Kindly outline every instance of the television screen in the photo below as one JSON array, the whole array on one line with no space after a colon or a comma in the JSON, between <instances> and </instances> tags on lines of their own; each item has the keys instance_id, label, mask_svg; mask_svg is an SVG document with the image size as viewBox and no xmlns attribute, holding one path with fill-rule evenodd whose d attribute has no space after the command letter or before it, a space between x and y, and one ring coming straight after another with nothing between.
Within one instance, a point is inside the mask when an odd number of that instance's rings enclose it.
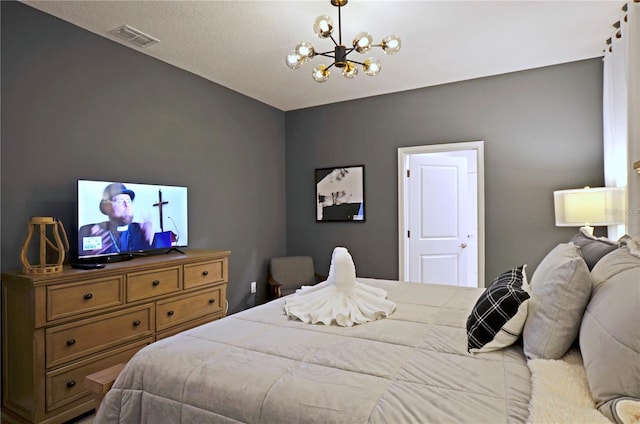
<instances>
[{"instance_id":1,"label":"television screen","mask_svg":"<svg viewBox=\"0 0 640 424\"><path fill-rule=\"evenodd\" d=\"M121 182L78 180L77 189L78 259L125 255L162 249L167 250L188 245L187 187Z\"/></svg>"}]
</instances>

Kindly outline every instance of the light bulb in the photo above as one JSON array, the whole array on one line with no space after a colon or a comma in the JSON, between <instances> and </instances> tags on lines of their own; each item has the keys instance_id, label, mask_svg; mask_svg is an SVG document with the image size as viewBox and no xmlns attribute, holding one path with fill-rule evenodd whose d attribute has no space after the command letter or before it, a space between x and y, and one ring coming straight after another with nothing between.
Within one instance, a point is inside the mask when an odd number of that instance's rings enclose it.
<instances>
[{"instance_id":1,"label":"light bulb","mask_svg":"<svg viewBox=\"0 0 640 424\"><path fill-rule=\"evenodd\" d=\"M380 72L381 68L381 64L379 60L377 58L373 57L368 57L363 63L363 70L366 76L374 76L378 74Z\"/></svg>"},{"instance_id":2,"label":"light bulb","mask_svg":"<svg viewBox=\"0 0 640 424\"><path fill-rule=\"evenodd\" d=\"M310 44L304 41L301 41L303 42L298 43L295 48L295 53L301 57L304 63L315 56L315 51L314 47Z\"/></svg>"},{"instance_id":3,"label":"light bulb","mask_svg":"<svg viewBox=\"0 0 640 424\"><path fill-rule=\"evenodd\" d=\"M356 52L361 53L365 53L370 50L373 44L373 39L371 35L367 32L360 32L354 37L353 42L353 46Z\"/></svg>"},{"instance_id":4,"label":"light bulb","mask_svg":"<svg viewBox=\"0 0 640 424\"><path fill-rule=\"evenodd\" d=\"M322 15L315 19L313 29L315 34L320 38L328 38L332 34L333 30L333 23L331 19L328 15Z\"/></svg>"},{"instance_id":5,"label":"light bulb","mask_svg":"<svg viewBox=\"0 0 640 424\"><path fill-rule=\"evenodd\" d=\"M315 81L319 83L322 83L328 80L330 73L329 69L324 65L318 65L318 66L314 68L312 72L312 76Z\"/></svg>"},{"instance_id":6,"label":"light bulb","mask_svg":"<svg viewBox=\"0 0 640 424\"><path fill-rule=\"evenodd\" d=\"M383 51L387 54L391 55L396 53L400 50L401 46L401 40L399 36L395 34L388 36L383 39L381 44Z\"/></svg>"},{"instance_id":7,"label":"light bulb","mask_svg":"<svg viewBox=\"0 0 640 424\"><path fill-rule=\"evenodd\" d=\"M294 52L290 52L286 57L286 62L288 67L292 69L297 69L301 67L304 63L304 61L299 55Z\"/></svg>"},{"instance_id":8,"label":"light bulb","mask_svg":"<svg viewBox=\"0 0 640 424\"><path fill-rule=\"evenodd\" d=\"M345 66L343 68L342 72L344 77L350 79L354 79L358 72L358 70L354 63L353 62L347 61Z\"/></svg>"}]
</instances>

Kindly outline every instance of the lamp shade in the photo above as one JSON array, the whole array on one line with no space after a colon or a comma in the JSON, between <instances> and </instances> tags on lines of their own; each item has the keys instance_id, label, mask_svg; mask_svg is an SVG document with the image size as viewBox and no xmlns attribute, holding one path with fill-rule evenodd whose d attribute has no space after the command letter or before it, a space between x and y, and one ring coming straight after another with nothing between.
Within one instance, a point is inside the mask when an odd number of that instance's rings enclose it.
<instances>
[{"instance_id":1,"label":"lamp shade","mask_svg":"<svg viewBox=\"0 0 640 424\"><path fill-rule=\"evenodd\" d=\"M594 188L586 187L582 189L560 190L554 192L555 222L557 226L603 226L621 224L625 223L626 197L626 189L621 187L610 187Z\"/></svg>"}]
</instances>

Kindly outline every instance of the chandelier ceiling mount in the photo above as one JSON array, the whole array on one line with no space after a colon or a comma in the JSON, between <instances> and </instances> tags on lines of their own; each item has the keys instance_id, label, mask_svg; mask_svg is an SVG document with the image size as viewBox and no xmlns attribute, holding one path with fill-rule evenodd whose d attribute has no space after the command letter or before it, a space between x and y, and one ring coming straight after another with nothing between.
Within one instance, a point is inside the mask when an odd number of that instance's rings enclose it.
<instances>
[{"instance_id":1,"label":"chandelier ceiling mount","mask_svg":"<svg viewBox=\"0 0 640 424\"><path fill-rule=\"evenodd\" d=\"M343 76L350 79L357 75L359 68L355 65L360 65L364 73L369 76L376 76L381 70L381 62L376 57L369 57L360 62L347 57L354 51L361 54L365 54L374 47L380 47L384 53L391 55L400 51L401 43L400 37L394 34L386 37L378 44L373 44L373 37L367 32L363 31L356 34L350 47L345 46L342 41L341 16L341 8L347 4L349 0L330 0L330 4L338 8L338 40L334 39L333 32L335 27L329 15L322 15L316 18L313 27L315 34L320 38L330 38L334 44L334 49L329 51L317 52L313 46L305 41L299 42L295 47L294 51L287 55L286 62L291 69L297 69L316 56L322 56L332 58L334 62L327 66L323 64L316 66L312 72L313 79L320 83L327 81L330 74L330 68L335 67L342 70Z\"/></svg>"}]
</instances>

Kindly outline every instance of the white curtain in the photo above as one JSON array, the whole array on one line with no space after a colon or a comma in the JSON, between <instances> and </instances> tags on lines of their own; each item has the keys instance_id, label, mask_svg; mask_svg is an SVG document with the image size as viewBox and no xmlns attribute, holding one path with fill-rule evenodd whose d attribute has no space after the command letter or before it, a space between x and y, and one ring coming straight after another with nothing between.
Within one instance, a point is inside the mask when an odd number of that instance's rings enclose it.
<instances>
[{"instance_id":1,"label":"white curtain","mask_svg":"<svg viewBox=\"0 0 640 424\"><path fill-rule=\"evenodd\" d=\"M628 202L627 225L610 226L608 237L615 240L626 232L633 236L640 236L640 183L637 176L631 175L633 160L640 160L640 73L639 69L640 55L640 2L628 2L627 7L627 22L622 19L620 27L617 32L621 36L611 35L612 42L604 57L603 110L604 147L604 168L605 186L620 187L628 187Z\"/></svg>"}]
</instances>

